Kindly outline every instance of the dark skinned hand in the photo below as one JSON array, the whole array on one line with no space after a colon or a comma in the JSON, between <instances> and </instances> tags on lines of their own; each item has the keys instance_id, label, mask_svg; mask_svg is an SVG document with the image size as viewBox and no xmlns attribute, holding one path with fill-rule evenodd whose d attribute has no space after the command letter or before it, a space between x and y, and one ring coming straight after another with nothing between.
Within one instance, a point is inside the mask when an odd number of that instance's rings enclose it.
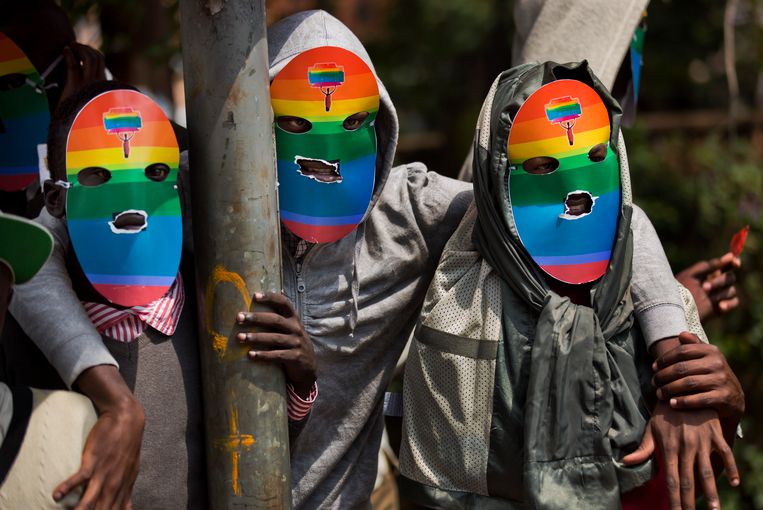
<instances>
[{"instance_id":1,"label":"dark skinned hand","mask_svg":"<svg viewBox=\"0 0 763 510\"><path fill-rule=\"evenodd\" d=\"M736 277L734 270L741 266L741 260L729 252L718 258L699 262L682 271L676 275L676 279L690 291L696 303L701 321L726 313L736 308L740 304L735 285Z\"/></svg>"},{"instance_id":2,"label":"dark skinned hand","mask_svg":"<svg viewBox=\"0 0 763 510\"><path fill-rule=\"evenodd\" d=\"M670 406L677 409L691 409L712 408L718 413L723 423L723 428L728 442L732 441L736 427L745 410L744 394L741 385L720 350L714 345L702 343L696 335L685 332L679 335L680 346L673 349L660 356L653 364L654 383L657 388L657 397L661 400L669 402Z\"/></svg>"},{"instance_id":3,"label":"dark skinned hand","mask_svg":"<svg viewBox=\"0 0 763 510\"><path fill-rule=\"evenodd\" d=\"M253 299L256 303L271 308L271 312L238 312L237 323L246 328L257 328L261 330L238 334L238 341L258 347L248 352L251 360L279 363L283 365L287 379L294 387L295 392L302 398L307 398L316 379L316 364L312 342L292 304L287 297L279 293L255 293Z\"/></svg>"},{"instance_id":4,"label":"dark skinned hand","mask_svg":"<svg viewBox=\"0 0 763 510\"><path fill-rule=\"evenodd\" d=\"M709 509L720 509L720 506L711 456L714 452L720 455L732 486L738 486L740 482L739 476L732 450L725 441L721 425L716 412L710 409L682 411L671 408L666 402L659 402L648 424L642 441L637 450L623 458L624 465L633 465L643 463L653 455L656 447L663 453L667 485L671 510L693 510L695 506L695 484L705 494ZM695 481L695 472L699 480Z\"/></svg>"},{"instance_id":5,"label":"dark skinned hand","mask_svg":"<svg viewBox=\"0 0 763 510\"><path fill-rule=\"evenodd\" d=\"M105 60L103 54L97 50L89 46L74 42L64 48L63 53L67 71L66 82L62 90L59 104L78 90L89 83L106 79L105 70Z\"/></svg>"},{"instance_id":6,"label":"dark skinned hand","mask_svg":"<svg viewBox=\"0 0 763 510\"><path fill-rule=\"evenodd\" d=\"M74 510L87 510L132 509L131 493L139 468L139 456L145 420L143 409L139 402L135 399L116 368L110 365L101 365L86 369L75 382L76 386L93 401L100 414L86 441L79 470L55 488L53 497L57 502L77 486L85 486L84 494Z\"/></svg>"},{"instance_id":7,"label":"dark skinned hand","mask_svg":"<svg viewBox=\"0 0 763 510\"><path fill-rule=\"evenodd\" d=\"M644 436L637 450L623 458L624 465L633 465L643 463L652 456L657 448L661 451L665 468L667 486L671 510L693 510L695 506L695 485L706 495L709 509L720 509L711 455L716 453L720 456L732 486L739 486L740 480L732 450L724 438L724 432L717 412L712 409L702 409L680 410L672 408L666 401L658 401L652 417L647 425ZM679 336L656 342L652 349L652 354L658 359L682 344ZM695 472L698 476L700 482L695 484Z\"/></svg>"}]
</instances>

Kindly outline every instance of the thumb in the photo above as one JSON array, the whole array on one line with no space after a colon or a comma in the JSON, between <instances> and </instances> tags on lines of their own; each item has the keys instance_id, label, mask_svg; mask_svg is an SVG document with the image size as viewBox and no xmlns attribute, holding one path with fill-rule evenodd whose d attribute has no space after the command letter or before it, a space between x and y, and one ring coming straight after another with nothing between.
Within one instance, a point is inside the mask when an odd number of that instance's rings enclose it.
<instances>
[{"instance_id":1,"label":"thumb","mask_svg":"<svg viewBox=\"0 0 763 510\"><path fill-rule=\"evenodd\" d=\"M627 466L640 464L646 462L651 457L655 450L655 445L652 433L651 425L647 425L645 432L640 445L635 451L627 455L623 459L623 463Z\"/></svg>"},{"instance_id":2,"label":"thumb","mask_svg":"<svg viewBox=\"0 0 763 510\"><path fill-rule=\"evenodd\" d=\"M702 343L698 336L696 334L686 331L679 333L679 340L682 345L693 344L697 344Z\"/></svg>"}]
</instances>

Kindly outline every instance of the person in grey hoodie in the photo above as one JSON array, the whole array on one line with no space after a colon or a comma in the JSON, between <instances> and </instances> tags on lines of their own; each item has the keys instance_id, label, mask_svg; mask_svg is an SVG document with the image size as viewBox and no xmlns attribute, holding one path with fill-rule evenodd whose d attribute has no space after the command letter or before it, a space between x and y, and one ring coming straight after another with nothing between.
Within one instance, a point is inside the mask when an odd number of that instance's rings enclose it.
<instances>
[{"instance_id":1,"label":"person in grey hoodie","mask_svg":"<svg viewBox=\"0 0 763 510\"><path fill-rule=\"evenodd\" d=\"M300 318L304 334L313 342L320 393L299 437L291 445L294 508L368 508L376 470L377 455L383 428L383 397L397 361L410 334L444 246L472 201L471 184L439 176L419 163L392 167L398 134L398 121L391 99L375 73L370 58L354 34L338 20L321 10L297 13L273 25L268 33L271 80L295 58L306 51L327 46L341 48L358 56L374 74L378 90L378 112L374 116L375 176L365 210L354 220L358 226L331 242L311 243L295 234L301 230L284 220L283 251L284 292ZM58 307L45 309L38 293L18 292L11 312L69 384L84 370L98 364L116 364L62 278L52 278L44 293L58 296ZM674 336L687 329L679 293L652 225L646 221L633 223L635 245L634 264L646 280L634 279L632 290L636 313L648 343ZM305 119L293 114L283 122L286 129L298 129ZM46 275L66 273L59 260L54 258ZM259 318L245 313L238 320L245 325L255 325ZM321 160L320 155L304 154L305 159ZM244 339L257 340L257 333L249 333ZM305 173L323 171L303 168L294 160ZM284 194L284 175L279 193ZM30 312L44 308L45 314Z\"/></svg>"}]
</instances>

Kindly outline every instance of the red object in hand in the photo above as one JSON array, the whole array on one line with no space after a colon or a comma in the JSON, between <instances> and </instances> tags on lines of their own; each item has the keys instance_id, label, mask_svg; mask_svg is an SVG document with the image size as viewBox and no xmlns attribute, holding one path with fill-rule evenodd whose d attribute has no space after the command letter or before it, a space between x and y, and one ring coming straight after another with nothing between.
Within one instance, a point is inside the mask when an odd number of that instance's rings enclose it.
<instances>
[{"instance_id":1,"label":"red object in hand","mask_svg":"<svg viewBox=\"0 0 763 510\"><path fill-rule=\"evenodd\" d=\"M730 245L730 251L735 255L733 256L739 257L743 249L749 230L749 225L747 225L734 234L731 240Z\"/></svg>"}]
</instances>

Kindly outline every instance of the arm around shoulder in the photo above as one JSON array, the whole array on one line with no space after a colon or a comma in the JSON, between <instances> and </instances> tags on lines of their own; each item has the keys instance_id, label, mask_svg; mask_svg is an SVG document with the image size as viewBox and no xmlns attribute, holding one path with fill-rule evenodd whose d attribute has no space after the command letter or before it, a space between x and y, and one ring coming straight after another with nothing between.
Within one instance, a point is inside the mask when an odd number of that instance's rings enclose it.
<instances>
[{"instance_id":1,"label":"arm around shoulder","mask_svg":"<svg viewBox=\"0 0 763 510\"><path fill-rule=\"evenodd\" d=\"M79 375L88 368L100 365L118 366L90 321L74 290L66 268L65 256L68 239L65 226L62 221L51 216L44 210L37 221L49 228L53 234L55 241L52 255L37 275L27 283L16 287L9 310L27 334L56 369L66 384L71 387Z\"/></svg>"}]
</instances>

